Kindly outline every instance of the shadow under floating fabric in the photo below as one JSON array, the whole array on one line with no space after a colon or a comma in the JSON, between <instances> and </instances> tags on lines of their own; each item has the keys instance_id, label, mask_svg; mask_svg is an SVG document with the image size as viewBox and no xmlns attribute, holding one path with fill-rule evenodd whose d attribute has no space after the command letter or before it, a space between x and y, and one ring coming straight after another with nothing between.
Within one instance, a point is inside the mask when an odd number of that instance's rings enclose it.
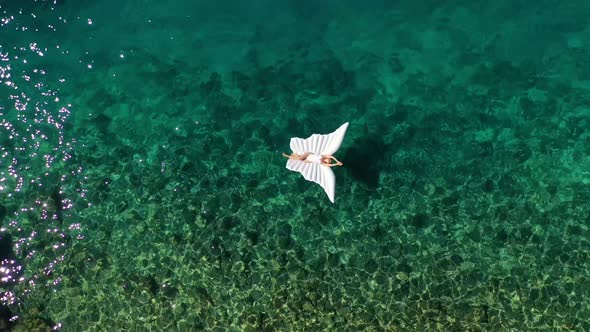
<instances>
[{"instance_id":1,"label":"shadow under floating fabric","mask_svg":"<svg viewBox=\"0 0 590 332\"><path fill-rule=\"evenodd\" d=\"M381 168L384 163L386 151L388 150L386 145L380 137L376 135L373 135L361 138L354 141L346 152L343 161L346 165L346 169L350 171L354 179L363 183L371 190L375 190L378 186Z\"/></svg>"}]
</instances>

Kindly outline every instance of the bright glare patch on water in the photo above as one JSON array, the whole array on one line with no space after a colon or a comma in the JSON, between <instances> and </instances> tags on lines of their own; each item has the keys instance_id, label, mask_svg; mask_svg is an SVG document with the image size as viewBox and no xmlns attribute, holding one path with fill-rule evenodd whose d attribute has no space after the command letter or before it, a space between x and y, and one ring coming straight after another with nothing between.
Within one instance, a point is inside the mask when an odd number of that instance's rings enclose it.
<instances>
[{"instance_id":1,"label":"bright glare patch on water","mask_svg":"<svg viewBox=\"0 0 590 332\"><path fill-rule=\"evenodd\" d=\"M45 36L66 24L66 18L52 16L54 1L36 5L27 1L24 8L14 8L0 5L0 303L12 308L26 302L27 296L40 287L57 289L63 280L58 268L67 258L67 251L72 242L83 239L81 224L73 220L72 213L85 192L80 188L82 168L73 165L77 142L67 130L73 111L72 106L60 92L67 79L57 66L47 66L51 62L68 55L68 51L54 41L39 37L41 30ZM35 11L44 11L42 15Z\"/></svg>"}]
</instances>

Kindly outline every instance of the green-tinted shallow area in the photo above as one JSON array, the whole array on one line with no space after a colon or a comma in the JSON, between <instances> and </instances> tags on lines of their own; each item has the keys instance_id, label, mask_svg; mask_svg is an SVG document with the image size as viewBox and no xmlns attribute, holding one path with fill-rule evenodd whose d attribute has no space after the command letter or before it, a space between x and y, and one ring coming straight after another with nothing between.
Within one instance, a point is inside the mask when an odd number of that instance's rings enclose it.
<instances>
[{"instance_id":1,"label":"green-tinted shallow area","mask_svg":"<svg viewBox=\"0 0 590 332\"><path fill-rule=\"evenodd\" d=\"M590 1L354 1L348 0L220 1L90 0L2 1L0 12L0 330L31 331L315 331L590 331ZM332 205L321 187L286 169L281 152L289 153L289 138L329 133L348 120L350 127L337 156L345 165L336 169L336 202Z\"/></svg>"}]
</instances>

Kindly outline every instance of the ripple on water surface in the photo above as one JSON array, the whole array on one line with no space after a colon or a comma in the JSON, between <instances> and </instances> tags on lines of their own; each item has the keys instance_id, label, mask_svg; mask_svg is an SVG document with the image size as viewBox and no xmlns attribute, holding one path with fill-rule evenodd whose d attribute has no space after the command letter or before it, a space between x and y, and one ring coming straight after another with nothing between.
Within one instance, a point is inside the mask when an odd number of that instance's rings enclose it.
<instances>
[{"instance_id":1,"label":"ripple on water surface","mask_svg":"<svg viewBox=\"0 0 590 332\"><path fill-rule=\"evenodd\" d=\"M12 309L14 315L19 312L15 309L37 292L59 287L62 277L59 271L62 262L67 260L66 249L75 241L82 239L81 226L73 216L73 212L84 204L83 168L74 163L78 143L69 131L73 109L61 92L69 83L68 72L56 64L74 60L72 56L58 43L58 32L68 21L54 12L52 2L23 2L19 8L12 2L0 5L0 238L0 291L2 304Z\"/></svg>"}]
</instances>

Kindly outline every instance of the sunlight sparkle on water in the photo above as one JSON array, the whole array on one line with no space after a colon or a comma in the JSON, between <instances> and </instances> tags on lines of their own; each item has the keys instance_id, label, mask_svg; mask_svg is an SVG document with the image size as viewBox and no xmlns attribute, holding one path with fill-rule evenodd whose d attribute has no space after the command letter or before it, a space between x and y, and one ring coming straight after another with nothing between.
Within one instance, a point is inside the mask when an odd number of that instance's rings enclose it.
<instances>
[{"instance_id":1,"label":"sunlight sparkle on water","mask_svg":"<svg viewBox=\"0 0 590 332\"><path fill-rule=\"evenodd\" d=\"M5 209L0 236L7 240L9 248L0 263L0 305L17 304L32 293L30 289L45 287L55 289L63 279L56 271L65 259L64 252L72 240L85 238L80 234L82 225L68 220L78 198L84 196L88 189L77 188L84 186L84 180L77 178L83 168L70 165L77 144L71 133L66 132L66 126L74 110L72 104L67 103L68 97L60 94L64 84L72 78L68 69L62 66L46 66L56 59L63 63L77 64L77 59L71 59L71 53L61 41L52 38L54 32L61 29L68 20L63 16L48 14L49 4L57 2L44 0L42 7L27 4L11 13L0 13L0 32L10 32L9 38L0 40L0 95L6 98L0 98L0 194L7 198L1 202L1 208ZM0 1L0 12L4 10L4 2ZM78 20L78 25L84 25L84 20ZM44 12L30 12L40 8ZM58 329L61 324L56 324L53 329ZM92 64L91 59L84 62Z\"/></svg>"}]
</instances>

